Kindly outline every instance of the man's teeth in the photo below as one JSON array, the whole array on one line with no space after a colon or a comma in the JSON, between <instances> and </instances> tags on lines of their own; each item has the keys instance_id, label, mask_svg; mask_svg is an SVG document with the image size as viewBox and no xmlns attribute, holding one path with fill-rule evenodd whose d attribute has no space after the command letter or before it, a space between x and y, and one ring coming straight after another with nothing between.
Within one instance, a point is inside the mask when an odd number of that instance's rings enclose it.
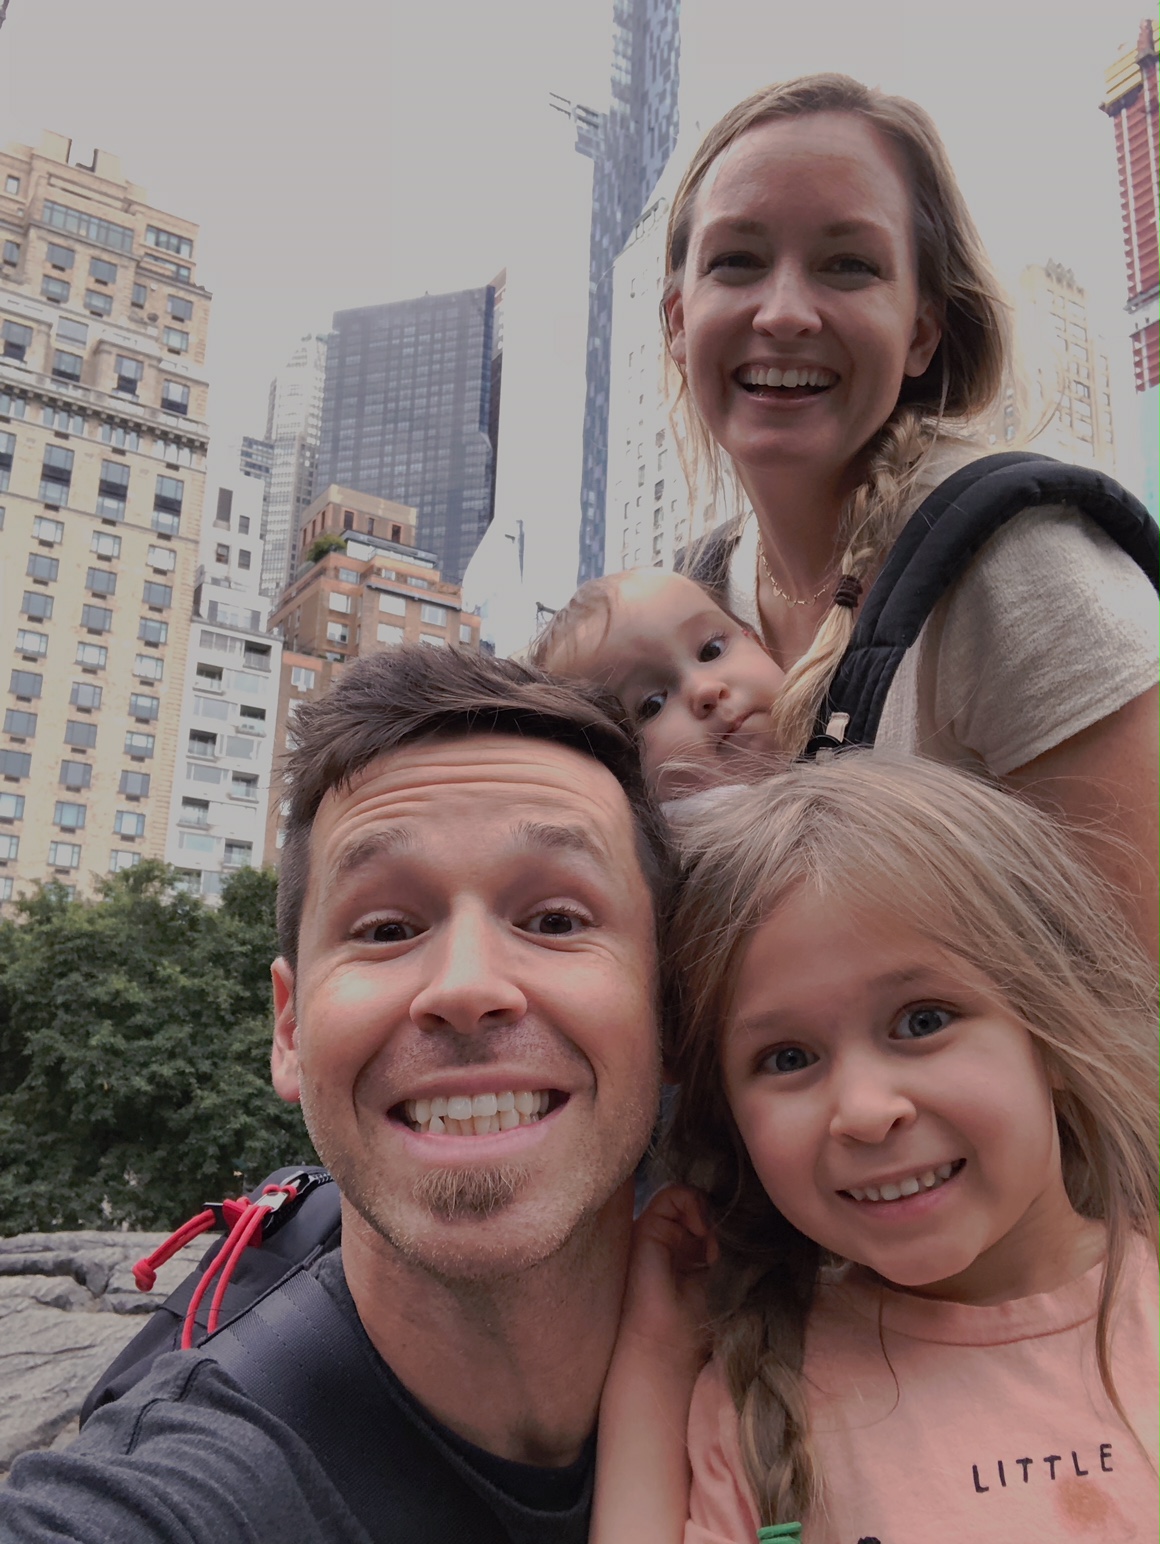
<instances>
[{"instance_id":1,"label":"man's teeth","mask_svg":"<svg viewBox=\"0 0 1160 1544\"><path fill-rule=\"evenodd\" d=\"M496 1133L535 1123L549 1110L550 1092L522 1090L466 1096L439 1097L405 1101L404 1111L413 1129L426 1134L478 1135Z\"/></svg>"},{"instance_id":2,"label":"man's teeth","mask_svg":"<svg viewBox=\"0 0 1160 1544\"><path fill-rule=\"evenodd\" d=\"M739 379L743 385L753 386L793 388L802 386L819 387L828 387L836 383L838 376L830 370L813 367L783 370L772 368L747 367L739 372Z\"/></svg>"},{"instance_id":3,"label":"man's teeth","mask_svg":"<svg viewBox=\"0 0 1160 1544\"><path fill-rule=\"evenodd\" d=\"M956 1164L945 1164L895 1183L890 1183L877 1187L871 1186L860 1189L850 1187L844 1192L857 1201L894 1201L917 1194L922 1190L937 1188L947 1181L956 1170Z\"/></svg>"}]
</instances>

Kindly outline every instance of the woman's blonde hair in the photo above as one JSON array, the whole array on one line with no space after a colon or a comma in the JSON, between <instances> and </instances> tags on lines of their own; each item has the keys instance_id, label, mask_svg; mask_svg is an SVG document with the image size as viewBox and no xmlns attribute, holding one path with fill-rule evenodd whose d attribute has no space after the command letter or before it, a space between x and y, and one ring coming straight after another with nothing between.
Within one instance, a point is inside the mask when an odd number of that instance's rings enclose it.
<instances>
[{"instance_id":1,"label":"woman's blonde hair","mask_svg":"<svg viewBox=\"0 0 1160 1544\"><path fill-rule=\"evenodd\" d=\"M955 179L944 147L930 116L914 102L867 87L845 75L826 72L766 87L731 109L706 135L674 195L668 224L662 324L672 361L668 304L681 286L701 185L721 154L747 131L766 122L824 112L854 113L872 125L899 153L911 190L919 293L935 306L943 334L928 368L920 378L904 378L896 407L867 448L866 475L847 501L839 534L841 572L864 580L893 544L908 509L908 497L926 452L949 424L961 427L983 414L999 395L1007 352L1008 308ZM790 670L774 710L773 724L786 751L796 753L806 745L830 680L849 641L855 618L850 608L831 606L809 650ZM690 489L699 488L701 467L707 467L715 493L726 479L738 488L737 475L713 440L689 393L684 373L675 365L680 381L674 405L674 425Z\"/></svg>"},{"instance_id":2,"label":"woman's blonde hair","mask_svg":"<svg viewBox=\"0 0 1160 1544\"><path fill-rule=\"evenodd\" d=\"M1095 1331L1099 1371L1114 1407L1127 1420L1112 1379L1109 1341L1113 1302L1132 1233L1145 1234L1155 1247L1157 1218L1157 1135L1155 974L1121 917L1113 896L1078 855L1068 834L1048 816L988 783L936 763L852 750L823 765L802 762L760 784L721 792L713 806L682 821L684 872L668 944L671 991L669 1061L681 1084L667 1144L675 1173L706 1190L721 1249L718 1353L738 1412L742 1451L763 1524L802 1519L821 1499L822 1486L811 1451L801 1368L805 1323L826 1256L781 1216L760 1185L728 1108L719 1067L720 1036L730 1020L734 982L751 936L799 887L919 935L985 973L1032 1035L1052 1080L1066 1190L1078 1213L1107 1223L1107 1248Z\"/></svg>"}]
</instances>

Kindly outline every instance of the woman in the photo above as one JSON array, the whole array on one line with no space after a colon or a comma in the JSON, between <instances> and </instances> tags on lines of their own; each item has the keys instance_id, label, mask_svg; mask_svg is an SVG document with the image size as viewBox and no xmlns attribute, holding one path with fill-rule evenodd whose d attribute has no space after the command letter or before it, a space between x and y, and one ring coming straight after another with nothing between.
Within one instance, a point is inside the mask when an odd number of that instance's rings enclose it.
<instances>
[{"instance_id":1,"label":"woman","mask_svg":"<svg viewBox=\"0 0 1160 1544\"><path fill-rule=\"evenodd\" d=\"M819 75L766 89L736 107L710 131L677 191L670 215L663 313L669 351L680 375L690 459L735 477L754 515L729 540L725 604L759 631L787 677L773 720L784 746L801 750L855 623L857 598L867 591L899 532L926 492L986 448L975 426L998 395L1005 360L1006 310L934 126L922 109L837 75ZM981 768L1100 836L1093 855L1123 895L1141 939L1156 950L1157 657L1155 597L1145 575L1078 511L1058 508L1027 511L991 541L939 604L890 688L878 742Z\"/></svg>"}]
</instances>

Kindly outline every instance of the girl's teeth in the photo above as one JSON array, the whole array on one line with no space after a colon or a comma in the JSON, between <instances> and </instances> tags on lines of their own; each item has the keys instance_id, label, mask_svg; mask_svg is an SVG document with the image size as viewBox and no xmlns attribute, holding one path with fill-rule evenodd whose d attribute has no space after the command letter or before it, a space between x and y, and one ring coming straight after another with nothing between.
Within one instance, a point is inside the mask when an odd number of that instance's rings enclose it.
<instances>
[{"instance_id":1,"label":"girl's teeth","mask_svg":"<svg viewBox=\"0 0 1160 1544\"><path fill-rule=\"evenodd\" d=\"M938 1178L944 1180L949 1179L953 1171L953 1164L945 1164L938 1167L935 1171Z\"/></svg>"},{"instance_id":2,"label":"girl's teeth","mask_svg":"<svg viewBox=\"0 0 1160 1544\"><path fill-rule=\"evenodd\" d=\"M944 1164L915 1176L893 1183L888 1183L878 1187L849 1188L845 1193L857 1201L890 1202L915 1195L924 1189L928 1190L936 1187L950 1178L955 1171L955 1164Z\"/></svg>"}]
</instances>

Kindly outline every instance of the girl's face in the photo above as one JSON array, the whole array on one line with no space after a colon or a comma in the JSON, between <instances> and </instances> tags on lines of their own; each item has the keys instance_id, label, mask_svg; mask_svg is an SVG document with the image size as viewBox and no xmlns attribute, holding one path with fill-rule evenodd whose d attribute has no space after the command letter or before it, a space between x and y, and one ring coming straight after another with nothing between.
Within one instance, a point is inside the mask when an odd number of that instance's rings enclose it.
<instances>
[{"instance_id":1,"label":"girl's face","mask_svg":"<svg viewBox=\"0 0 1160 1544\"><path fill-rule=\"evenodd\" d=\"M852 113L826 112L761 124L741 135L721 156L698 191L687 259L679 289L668 303L673 353L709 431L743 472L815 466L829 480L845 471L893 411L904 377L923 374L941 337L933 306L918 294L910 192L898 153L868 121Z\"/></svg>"},{"instance_id":2,"label":"girl's face","mask_svg":"<svg viewBox=\"0 0 1160 1544\"><path fill-rule=\"evenodd\" d=\"M1030 1033L985 976L961 959L903 927L800 887L756 930L743 956L733 1011L722 1041L725 1093L757 1175L774 1204L799 1231L842 1257L858 1262L898 1286L966 1302L999 1301L1050 1289L1088 1268L1092 1226L1073 1213L1064 1188L1050 1082Z\"/></svg>"}]
</instances>

